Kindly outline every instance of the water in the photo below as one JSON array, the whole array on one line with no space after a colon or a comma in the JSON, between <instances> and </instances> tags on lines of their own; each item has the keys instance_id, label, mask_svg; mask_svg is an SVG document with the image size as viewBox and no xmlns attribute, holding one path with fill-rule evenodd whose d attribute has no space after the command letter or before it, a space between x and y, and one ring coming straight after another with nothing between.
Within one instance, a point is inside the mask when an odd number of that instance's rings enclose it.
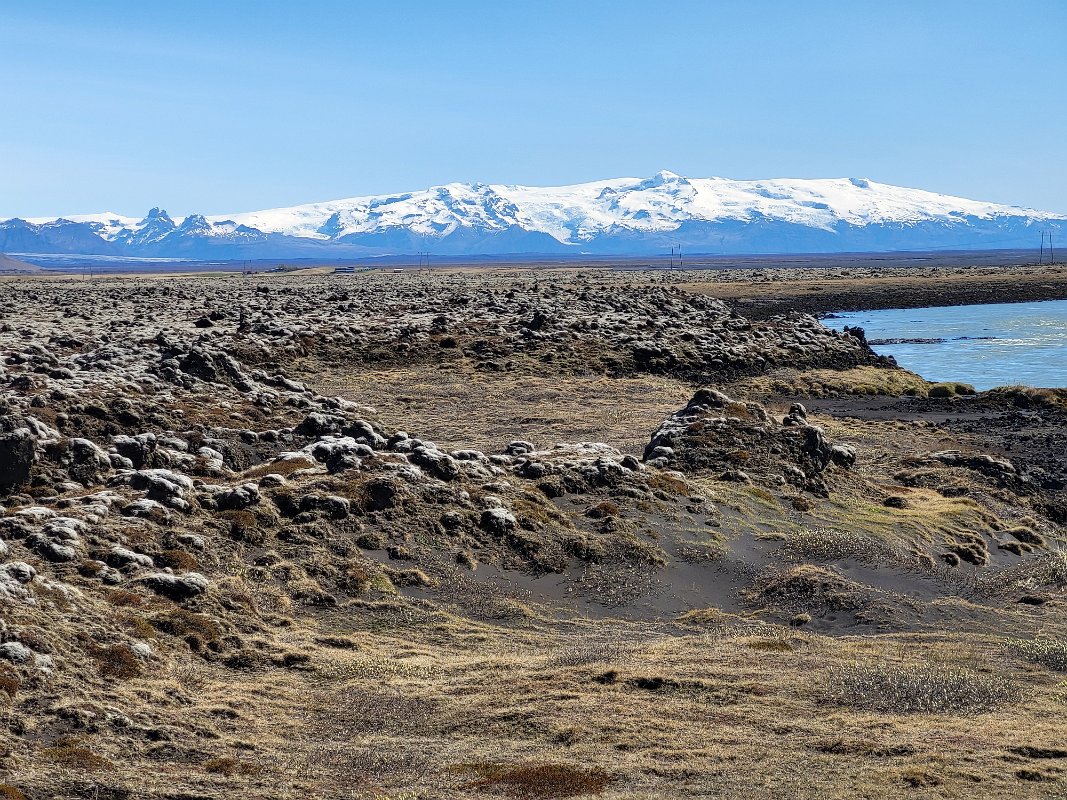
<instances>
[{"instance_id":1,"label":"water","mask_svg":"<svg viewBox=\"0 0 1067 800\"><path fill-rule=\"evenodd\" d=\"M900 365L932 381L958 381L971 384L980 391L1002 385L1024 385L1049 388L1067 386L1067 301L1030 302L848 312L823 321L826 326L839 330L846 325L863 327L869 340L898 339L933 339L935 343L892 343L871 345L877 353L894 356Z\"/></svg>"}]
</instances>

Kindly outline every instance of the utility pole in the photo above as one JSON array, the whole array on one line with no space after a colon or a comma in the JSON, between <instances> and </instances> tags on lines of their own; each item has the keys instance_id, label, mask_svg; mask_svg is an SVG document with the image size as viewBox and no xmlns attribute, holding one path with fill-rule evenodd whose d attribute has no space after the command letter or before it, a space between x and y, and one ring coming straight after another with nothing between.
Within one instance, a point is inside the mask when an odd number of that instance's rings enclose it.
<instances>
[{"instance_id":1,"label":"utility pole","mask_svg":"<svg viewBox=\"0 0 1067 800\"><path fill-rule=\"evenodd\" d=\"M1043 264L1044 241L1045 233L1043 230L1041 233L1041 245L1039 257L1039 264Z\"/></svg>"},{"instance_id":2,"label":"utility pole","mask_svg":"<svg viewBox=\"0 0 1067 800\"><path fill-rule=\"evenodd\" d=\"M677 265L680 270L682 263L681 245L677 243L671 246L670 269L673 270L676 264L675 258L677 254Z\"/></svg>"},{"instance_id":3,"label":"utility pole","mask_svg":"<svg viewBox=\"0 0 1067 800\"><path fill-rule=\"evenodd\" d=\"M1052 238L1052 231L1049 231L1049 238L1050 260L1050 264L1055 264L1054 256L1054 252Z\"/></svg>"}]
</instances>

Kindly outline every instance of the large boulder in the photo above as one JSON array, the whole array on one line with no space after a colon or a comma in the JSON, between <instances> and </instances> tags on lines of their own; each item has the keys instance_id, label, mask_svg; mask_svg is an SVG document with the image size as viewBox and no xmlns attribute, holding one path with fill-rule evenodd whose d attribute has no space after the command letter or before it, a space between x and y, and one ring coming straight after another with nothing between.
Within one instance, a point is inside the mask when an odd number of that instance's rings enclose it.
<instances>
[{"instance_id":1,"label":"large boulder","mask_svg":"<svg viewBox=\"0 0 1067 800\"><path fill-rule=\"evenodd\" d=\"M199 596L209 588L210 582L203 574L192 572L179 575L161 572L148 575L141 579L148 588L160 595L179 602Z\"/></svg>"},{"instance_id":2,"label":"large boulder","mask_svg":"<svg viewBox=\"0 0 1067 800\"><path fill-rule=\"evenodd\" d=\"M0 492L7 492L29 481L32 467L36 457L36 450L34 437L28 428L19 427L0 433Z\"/></svg>"},{"instance_id":3,"label":"large boulder","mask_svg":"<svg viewBox=\"0 0 1067 800\"><path fill-rule=\"evenodd\" d=\"M156 339L161 346L163 358L161 366L164 376L172 380L179 379L179 373L207 382L230 385L242 392L251 392L254 388L254 384L235 359L228 353L201 342L194 343L185 350L161 336Z\"/></svg>"},{"instance_id":4,"label":"large boulder","mask_svg":"<svg viewBox=\"0 0 1067 800\"><path fill-rule=\"evenodd\" d=\"M72 479L89 486L102 482L111 469L111 463L108 453L91 441L84 438L73 438L70 443L70 463L68 471Z\"/></svg>"}]
</instances>

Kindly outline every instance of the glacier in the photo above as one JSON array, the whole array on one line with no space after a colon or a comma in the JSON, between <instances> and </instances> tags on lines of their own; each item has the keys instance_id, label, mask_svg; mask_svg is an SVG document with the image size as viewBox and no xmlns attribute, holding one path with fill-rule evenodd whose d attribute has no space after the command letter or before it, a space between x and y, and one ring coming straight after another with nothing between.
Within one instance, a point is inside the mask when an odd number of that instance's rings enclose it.
<instances>
[{"instance_id":1,"label":"glacier","mask_svg":"<svg viewBox=\"0 0 1067 800\"><path fill-rule=\"evenodd\" d=\"M1067 232L1067 215L972 200L858 178L740 180L686 177L665 170L649 178L622 178L556 187L453 183L419 191L353 198L229 215L172 217L157 207L141 219L108 212L75 216L0 220L0 252L150 258L228 259L303 258L352 258L425 252L446 256L528 254L661 255L675 246L690 254L828 253L942 249L1012 249L1035 246L1043 230L1060 237Z\"/></svg>"}]
</instances>

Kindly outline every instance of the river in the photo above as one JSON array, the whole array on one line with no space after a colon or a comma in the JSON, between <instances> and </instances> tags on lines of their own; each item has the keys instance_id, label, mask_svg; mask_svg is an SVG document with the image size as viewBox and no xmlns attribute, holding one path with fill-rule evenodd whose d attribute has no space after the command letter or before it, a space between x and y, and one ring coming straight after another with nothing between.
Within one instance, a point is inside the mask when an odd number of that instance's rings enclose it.
<instances>
[{"instance_id":1,"label":"river","mask_svg":"<svg viewBox=\"0 0 1067 800\"><path fill-rule=\"evenodd\" d=\"M826 326L839 330L847 325L862 327L875 352L894 356L900 365L932 381L957 381L971 384L979 391L1003 385L1024 385L1038 387L1067 387L1067 301L1029 302L880 310L840 313L822 321Z\"/></svg>"}]
</instances>

